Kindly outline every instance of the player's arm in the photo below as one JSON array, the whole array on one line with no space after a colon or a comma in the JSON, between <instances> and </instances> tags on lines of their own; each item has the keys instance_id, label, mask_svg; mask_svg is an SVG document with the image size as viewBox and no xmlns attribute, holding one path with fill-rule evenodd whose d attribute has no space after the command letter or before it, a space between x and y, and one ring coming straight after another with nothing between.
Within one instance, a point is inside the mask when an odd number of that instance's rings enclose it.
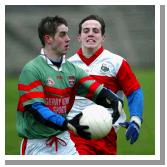
<instances>
[{"instance_id":1,"label":"player's arm","mask_svg":"<svg viewBox=\"0 0 167 167\"><path fill-rule=\"evenodd\" d=\"M118 119L119 118L123 108L123 101L114 93L108 89L105 88L104 87L98 95L95 102L97 103L95 104L101 105L107 108L111 108L113 109L113 113L112 115L113 119L113 123L115 123Z\"/></svg>"},{"instance_id":2,"label":"player's arm","mask_svg":"<svg viewBox=\"0 0 167 167\"><path fill-rule=\"evenodd\" d=\"M91 133L84 131L90 127L86 126L82 126L79 124L80 116L81 118L82 114L80 114L75 117L71 120L68 121L66 118L59 114L53 112L47 107L42 103L39 103L38 102L28 105L25 106L25 110L32 113L35 119L39 121L41 123L47 126L55 129L56 130L62 130L62 131L70 129L71 130L72 130L79 135L84 138L89 139L91 138L90 134Z\"/></svg>"},{"instance_id":3,"label":"player's arm","mask_svg":"<svg viewBox=\"0 0 167 167\"><path fill-rule=\"evenodd\" d=\"M141 128L141 124L143 120L142 116L143 112L143 94L141 88L138 89L130 94L127 98L128 100L128 105L130 113L130 118L131 118L129 122L120 123L121 126L126 128L126 139L129 140L130 140L130 144L132 144L136 142L139 136L140 128Z\"/></svg>"},{"instance_id":4,"label":"player's arm","mask_svg":"<svg viewBox=\"0 0 167 167\"><path fill-rule=\"evenodd\" d=\"M121 123L120 125L128 129L126 131L126 136L127 140L130 140L130 143L133 144L138 138L140 130L141 124L141 123L143 120L142 116L143 112L143 93L141 89L140 85L135 75L128 64L124 59L117 75L117 77L119 84L122 88L124 92L127 97L129 110L130 112L130 120L129 122Z\"/></svg>"}]
</instances>

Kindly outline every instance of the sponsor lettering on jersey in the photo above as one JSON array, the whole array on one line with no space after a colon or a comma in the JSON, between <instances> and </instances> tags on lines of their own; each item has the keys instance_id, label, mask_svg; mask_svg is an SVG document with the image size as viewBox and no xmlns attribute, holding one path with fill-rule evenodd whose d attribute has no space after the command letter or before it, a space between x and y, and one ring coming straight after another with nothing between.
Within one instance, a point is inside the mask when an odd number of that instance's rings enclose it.
<instances>
[{"instance_id":1,"label":"sponsor lettering on jersey","mask_svg":"<svg viewBox=\"0 0 167 167\"><path fill-rule=\"evenodd\" d=\"M67 106L69 103L70 98L69 96L67 97L63 97L65 98L60 97L50 98L52 97L45 98L45 102L46 106L47 106L54 112L58 114L66 114L67 110Z\"/></svg>"}]
</instances>

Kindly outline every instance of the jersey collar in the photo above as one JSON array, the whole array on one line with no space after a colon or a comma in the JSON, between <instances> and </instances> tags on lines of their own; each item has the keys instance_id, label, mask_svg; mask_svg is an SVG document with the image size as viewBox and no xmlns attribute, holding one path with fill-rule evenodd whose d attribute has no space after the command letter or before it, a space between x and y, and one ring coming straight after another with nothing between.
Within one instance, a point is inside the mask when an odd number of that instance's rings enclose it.
<instances>
[{"instance_id":1,"label":"jersey collar","mask_svg":"<svg viewBox=\"0 0 167 167\"><path fill-rule=\"evenodd\" d=\"M88 66L89 65L103 52L104 48L102 47L98 49L90 58L85 58L87 57L83 55L82 48L80 48L77 52L77 53L82 61Z\"/></svg>"},{"instance_id":2,"label":"jersey collar","mask_svg":"<svg viewBox=\"0 0 167 167\"><path fill-rule=\"evenodd\" d=\"M56 67L44 53L43 47L40 52L41 56L46 60L47 64L51 66L53 68L58 71L59 70L60 71L63 69L60 67L61 68ZM67 61L66 60L66 56L64 55L63 54L61 66Z\"/></svg>"}]
</instances>

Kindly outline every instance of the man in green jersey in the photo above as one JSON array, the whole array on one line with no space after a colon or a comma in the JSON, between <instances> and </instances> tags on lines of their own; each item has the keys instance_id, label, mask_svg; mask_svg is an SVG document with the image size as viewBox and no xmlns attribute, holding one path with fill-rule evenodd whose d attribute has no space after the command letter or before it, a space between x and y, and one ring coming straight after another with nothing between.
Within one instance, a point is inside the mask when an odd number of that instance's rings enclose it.
<instances>
[{"instance_id":1,"label":"man in green jersey","mask_svg":"<svg viewBox=\"0 0 167 167\"><path fill-rule=\"evenodd\" d=\"M38 26L38 31L39 37L43 46L39 55L24 66L20 75L18 87L20 97L19 98L17 113L17 119L16 124L18 135L23 138L21 145L21 154L32 155L64 155L74 155L79 153L76 150L75 145L71 139L68 130L72 130L77 134L86 139L91 139L91 134L86 131L89 127L80 125L79 121L82 114L76 115L72 120L67 121L66 116L72 107L76 94L87 98L102 106L109 108L113 108L113 123L117 120L122 109L122 101L113 93L94 80L81 69L65 59L65 55L69 47L68 25L65 19L58 16L53 17L46 17L41 20Z\"/></svg>"}]
</instances>

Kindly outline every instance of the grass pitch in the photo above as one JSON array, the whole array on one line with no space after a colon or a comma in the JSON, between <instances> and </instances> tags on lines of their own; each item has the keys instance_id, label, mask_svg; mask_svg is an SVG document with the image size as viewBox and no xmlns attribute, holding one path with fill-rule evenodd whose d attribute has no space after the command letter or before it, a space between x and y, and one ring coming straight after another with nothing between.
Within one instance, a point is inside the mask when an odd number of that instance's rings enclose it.
<instances>
[{"instance_id":1,"label":"grass pitch","mask_svg":"<svg viewBox=\"0 0 167 167\"><path fill-rule=\"evenodd\" d=\"M134 71L137 77L141 84L144 95L144 107L143 122L140 135L139 138L135 144L131 145L129 143L125 138L125 130L124 128L120 128L118 132L118 154L121 155L154 155L155 153L155 74L154 70L142 70L138 71ZM16 113L18 97L17 84L18 78L14 77L7 77L6 75L5 90L5 154L8 155L18 155L19 153L21 139L18 136L16 130ZM129 115L127 106L127 102L125 102L125 110L127 114L128 115Z\"/></svg>"}]
</instances>

